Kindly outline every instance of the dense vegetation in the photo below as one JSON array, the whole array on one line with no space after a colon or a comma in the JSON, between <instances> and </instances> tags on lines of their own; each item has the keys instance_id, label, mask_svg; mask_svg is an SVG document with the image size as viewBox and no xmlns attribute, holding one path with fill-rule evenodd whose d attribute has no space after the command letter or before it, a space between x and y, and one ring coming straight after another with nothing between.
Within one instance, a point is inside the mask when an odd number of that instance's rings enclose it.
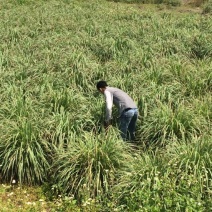
<instances>
[{"instance_id":1,"label":"dense vegetation","mask_svg":"<svg viewBox=\"0 0 212 212\"><path fill-rule=\"evenodd\" d=\"M59 195L66 200L62 211L88 205L91 211L208 211L212 210L211 198L212 194L212 135L211 131L212 117L212 103L211 99L212 83L212 16L191 12L180 13L173 10L157 7L100 0L83 1L55 0L44 1L20 0L1 0L0 20L0 96L1 100L0 109L0 178L2 183L11 183L14 179L20 185L38 185L42 187L46 198L53 199ZM109 85L118 87L129 93L138 104L140 116L137 128L137 144L133 146L120 140L115 119L112 127L106 135L101 125L104 118L104 99L95 89L96 81L104 79Z\"/></svg>"}]
</instances>

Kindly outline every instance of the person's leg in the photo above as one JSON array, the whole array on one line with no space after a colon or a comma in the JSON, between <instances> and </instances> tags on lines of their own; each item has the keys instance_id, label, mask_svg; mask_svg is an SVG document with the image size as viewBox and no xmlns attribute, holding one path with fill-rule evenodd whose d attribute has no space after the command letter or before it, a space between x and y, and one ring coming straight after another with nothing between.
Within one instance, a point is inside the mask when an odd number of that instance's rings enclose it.
<instances>
[{"instance_id":1,"label":"person's leg","mask_svg":"<svg viewBox=\"0 0 212 212\"><path fill-rule=\"evenodd\" d=\"M130 110L126 112L125 113L124 111L120 117L120 121L119 128L122 139L125 141L128 139L127 135L128 127L130 123L132 118L134 115L134 111Z\"/></svg>"},{"instance_id":2,"label":"person's leg","mask_svg":"<svg viewBox=\"0 0 212 212\"><path fill-rule=\"evenodd\" d=\"M129 140L133 140L131 141L135 140L135 136L136 124L138 117L138 109L132 109L134 110L134 114L130 122L128 127L129 135L129 137L130 135Z\"/></svg>"}]
</instances>

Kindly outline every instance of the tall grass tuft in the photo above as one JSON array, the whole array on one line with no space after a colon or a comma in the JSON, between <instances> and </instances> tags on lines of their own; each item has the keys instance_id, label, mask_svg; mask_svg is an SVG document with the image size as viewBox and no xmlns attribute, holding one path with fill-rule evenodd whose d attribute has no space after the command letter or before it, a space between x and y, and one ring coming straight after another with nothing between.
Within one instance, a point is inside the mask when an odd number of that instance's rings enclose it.
<instances>
[{"instance_id":1,"label":"tall grass tuft","mask_svg":"<svg viewBox=\"0 0 212 212\"><path fill-rule=\"evenodd\" d=\"M204 119L201 121L195 113L191 108L185 106L184 103L179 101L172 102L171 101L166 104L159 102L157 103L157 107L153 108L149 113L144 124L143 128L145 140L149 142L162 142L168 139L189 139L193 135L200 135L202 128L202 123Z\"/></svg>"},{"instance_id":2,"label":"tall grass tuft","mask_svg":"<svg viewBox=\"0 0 212 212\"><path fill-rule=\"evenodd\" d=\"M0 150L1 172L2 177L6 182L10 182L14 179L21 184L25 184L34 185L39 184L45 181L48 174L48 170L50 166L50 154L51 148L49 144L39 136L39 129L29 120L20 118L17 122L11 121L3 123L7 125L7 131L3 137L0 143Z\"/></svg>"},{"instance_id":3,"label":"tall grass tuft","mask_svg":"<svg viewBox=\"0 0 212 212\"><path fill-rule=\"evenodd\" d=\"M212 40L210 35L204 35L200 34L200 35L194 38L192 43L191 50L192 56L196 57L198 59L203 59L205 57L211 57L212 55L212 46L211 42Z\"/></svg>"},{"instance_id":4,"label":"tall grass tuft","mask_svg":"<svg viewBox=\"0 0 212 212\"><path fill-rule=\"evenodd\" d=\"M211 170L212 162L212 158L211 153L212 149L211 136L203 136L199 138L192 137L194 138L191 141L187 142L183 142L170 144L168 148L167 149L167 154L171 159L169 162L169 164L173 169L177 178L184 179L188 179L191 177L195 180L199 182L201 186L201 191L207 193L211 188L212 171Z\"/></svg>"},{"instance_id":5,"label":"tall grass tuft","mask_svg":"<svg viewBox=\"0 0 212 212\"><path fill-rule=\"evenodd\" d=\"M53 177L55 181L55 186L58 190L60 192L67 195L74 194L77 198L79 200L86 197L90 197L94 198L103 194L107 193L117 180L117 174L119 170L122 170L127 167L128 163L131 159L131 157L122 141L120 141L111 136L106 137L103 133L94 138L92 134L84 134L71 141L70 141L66 150L62 155L60 150L56 156L55 161L53 165L53 170L54 172Z\"/></svg>"},{"instance_id":6,"label":"tall grass tuft","mask_svg":"<svg viewBox=\"0 0 212 212\"><path fill-rule=\"evenodd\" d=\"M121 177L118 184L113 188L117 198L118 205L120 210L133 211L151 210L171 211L175 210L180 211L192 210L203 211L211 206L210 202L211 196L211 181L212 177L211 166L211 136L204 136L200 138L193 138L188 142L171 142L166 148L162 150L158 148L154 149L150 148L149 150L137 155L133 164L133 169L127 174Z\"/></svg>"},{"instance_id":7,"label":"tall grass tuft","mask_svg":"<svg viewBox=\"0 0 212 212\"><path fill-rule=\"evenodd\" d=\"M163 195L166 195L165 191L168 193L171 185L168 178L165 183L161 178L164 172L164 164L166 163L166 159L163 155L161 151L157 148L154 150L150 147L148 151L142 151L138 154L134 154L134 160L132 164L132 169L127 173L123 176L121 176L118 184L113 188L116 195L117 200L120 210L128 211L157 210L157 209L162 210L163 208Z\"/></svg>"}]
</instances>

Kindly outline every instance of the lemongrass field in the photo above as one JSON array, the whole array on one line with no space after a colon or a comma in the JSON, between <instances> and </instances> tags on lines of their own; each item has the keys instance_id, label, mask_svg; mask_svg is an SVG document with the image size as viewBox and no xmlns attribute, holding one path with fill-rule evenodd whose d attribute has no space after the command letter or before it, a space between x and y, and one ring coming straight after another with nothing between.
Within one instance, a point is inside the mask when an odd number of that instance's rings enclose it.
<instances>
[{"instance_id":1,"label":"lemongrass field","mask_svg":"<svg viewBox=\"0 0 212 212\"><path fill-rule=\"evenodd\" d=\"M62 198L66 202L55 211L207 211L212 211L212 39L212 15L190 10L181 11L169 6L134 4L101 0L16 0L0 0L0 154L0 181L3 185L16 182L14 186L40 186L46 199ZM139 118L136 131L137 141L134 145L124 142L120 139L117 124L117 110L113 110L113 125L106 134L102 125L104 118L104 98L96 90L96 83L100 80L106 80L110 86L119 87L128 93L137 103L139 110Z\"/></svg>"}]
</instances>

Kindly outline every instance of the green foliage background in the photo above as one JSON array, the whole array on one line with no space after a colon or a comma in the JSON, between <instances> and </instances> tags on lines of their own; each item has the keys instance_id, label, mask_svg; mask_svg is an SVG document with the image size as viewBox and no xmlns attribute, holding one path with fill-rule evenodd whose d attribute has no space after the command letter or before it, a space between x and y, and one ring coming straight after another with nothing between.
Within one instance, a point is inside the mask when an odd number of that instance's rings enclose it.
<instances>
[{"instance_id":1,"label":"green foliage background","mask_svg":"<svg viewBox=\"0 0 212 212\"><path fill-rule=\"evenodd\" d=\"M97 198L102 208L132 211L170 210L207 211L212 207L210 201L212 189L211 180L211 131L212 109L211 95L212 87L212 22L210 14L206 16L195 13L179 13L175 11L161 10L156 7L99 0L83 1L60 0L38 1L27 0L9 1L1 0L0 17L0 96L1 100L0 109L0 148L1 182L11 182L15 177L21 184L36 185L49 181L56 194L67 195L73 193L79 202L89 197ZM137 129L138 151L119 140L118 132L115 126L106 136L101 126L104 115L104 99L95 89L96 81L105 79L109 85L118 87L128 92L138 104L140 115Z\"/></svg>"}]
</instances>

